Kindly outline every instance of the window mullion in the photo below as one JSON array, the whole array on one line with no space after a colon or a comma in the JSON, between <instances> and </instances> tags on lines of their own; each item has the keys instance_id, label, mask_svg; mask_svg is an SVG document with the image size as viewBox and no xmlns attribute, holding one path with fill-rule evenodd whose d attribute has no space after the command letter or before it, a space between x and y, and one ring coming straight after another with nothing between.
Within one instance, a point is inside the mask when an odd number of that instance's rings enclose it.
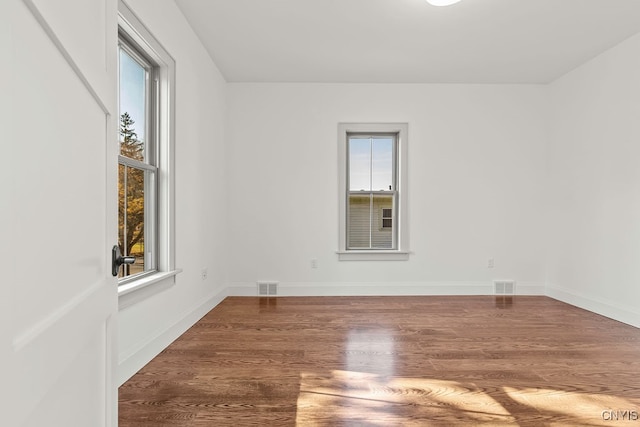
<instances>
[{"instance_id":1,"label":"window mullion","mask_svg":"<svg viewBox=\"0 0 640 427\"><path fill-rule=\"evenodd\" d=\"M370 146L369 159L369 214L369 249L373 249L373 201L374 197L373 192L373 142L374 140L372 136L369 139Z\"/></svg>"}]
</instances>

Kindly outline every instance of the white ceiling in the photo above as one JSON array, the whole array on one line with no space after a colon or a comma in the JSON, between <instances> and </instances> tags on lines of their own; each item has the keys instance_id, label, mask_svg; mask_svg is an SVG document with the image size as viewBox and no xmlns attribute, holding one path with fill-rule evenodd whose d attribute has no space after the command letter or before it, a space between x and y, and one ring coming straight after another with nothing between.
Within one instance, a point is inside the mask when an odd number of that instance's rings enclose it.
<instances>
[{"instance_id":1,"label":"white ceiling","mask_svg":"<svg viewBox=\"0 0 640 427\"><path fill-rule=\"evenodd\" d=\"M228 82L362 82L385 83L543 83L550 82L605 50L640 31L640 0L464 0L450 7L434 7L422 0L175 0Z\"/></svg>"}]
</instances>

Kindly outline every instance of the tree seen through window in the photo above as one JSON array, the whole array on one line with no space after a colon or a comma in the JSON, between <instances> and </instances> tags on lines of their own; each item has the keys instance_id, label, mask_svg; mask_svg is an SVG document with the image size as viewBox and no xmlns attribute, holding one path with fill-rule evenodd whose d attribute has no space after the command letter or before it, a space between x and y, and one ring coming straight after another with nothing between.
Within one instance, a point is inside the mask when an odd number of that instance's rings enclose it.
<instances>
[{"instance_id":1,"label":"tree seen through window","mask_svg":"<svg viewBox=\"0 0 640 427\"><path fill-rule=\"evenodd\" d=\"M118 243L123 254L137 257L137 262L133 265L124 265L124 269L120 272L120 277L124 277L144 271L144 236L145 202L145 171L120 163L119 168L119 183L118 187L119 193L118 220ZM143 161L144 157L144 143L139 140L134 127L135 121L125 111L120 118L120 155L134 160Z\"/></svg>"}]
</instances>

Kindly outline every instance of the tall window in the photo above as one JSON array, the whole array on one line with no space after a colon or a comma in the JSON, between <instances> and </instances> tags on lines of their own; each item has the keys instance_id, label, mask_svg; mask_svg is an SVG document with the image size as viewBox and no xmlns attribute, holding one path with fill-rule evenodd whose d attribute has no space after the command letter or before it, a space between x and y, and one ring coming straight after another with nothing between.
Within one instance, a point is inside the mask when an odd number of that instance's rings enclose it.
<instances>
[{"instance_id":1,"label":"tall window","mask_svg":"<svg viewBox=\"0 0 640 427\"><path fill-rule=\"evenodd\" d=\"M408 259L408 227L406 203L406 166L407 124L339 124L340 162L340 186L342 190L340 202L340 247L338 253L341 260L365 260Z\"/></svg>"},{"instance_id":2,"label":"tall window","mask_svg":"<svg viewBox=\"0 0 640 427\"><path fill-rule=\"evenodd\" d=\"M157 139L154 119L157 115L156 95L156 66L122 35L119 41L119 99L120 139L119 166L118 243L124 256L135 256L136 262L132 265L125 265L120 270L119 277L123 278L156 271L157 259L157 238L156 234L157 214Z\"/></svg>"},{"instance_id":3,"label":"tall window","mask_svg":"<svg viewBox=\"0 0 640 427\"><path fill-rule=\"evenodd\" d=\"M396 233L392 226L397 194L396 187L396 160L397 134L370 134L347 133L348 155L348 183L347 218L347 249L395 249L397 245ZM388 227L384 227L384 212L389 215Z\"/></svg>"},{"instance_id":4,"label":"tall window","mask_svg":"<svg viewBox=\"0 0 640 427\"><path fill-rule=\"evenodd\" d=\"M118 92L119 103L118 204L118 243L123 254L136 257L134 265L124 265L119 272L119 294L120 308L128 305L163 287L147 287L153 283L171 284L167 280L179 272L175 268L174 237L174 189L173 166L175 61L123 1L119 1Z\"/></svg>"}]
</instances>

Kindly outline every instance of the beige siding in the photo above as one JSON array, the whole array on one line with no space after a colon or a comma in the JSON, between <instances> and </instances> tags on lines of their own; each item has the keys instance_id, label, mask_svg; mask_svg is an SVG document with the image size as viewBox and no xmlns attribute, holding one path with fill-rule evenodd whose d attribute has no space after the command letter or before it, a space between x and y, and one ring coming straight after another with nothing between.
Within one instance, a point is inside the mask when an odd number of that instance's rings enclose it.
<instances>
[{"instance_id":1,"label":"beige siding","mask_svg":"<svg viewBox=\"0 0 640 427\"><path fill-rule=\"evenodd\" d=\"M349 199L348 210L349 217L348 226L348 244L349 248L392 248L393 236L393 232L392 228L382 228L382 209L391 209L393 205L393 196L374 196L373 207L373 220L370 228L370 210L371 208L370 195L351 195Z\"/></svg>"}]
</instances>

